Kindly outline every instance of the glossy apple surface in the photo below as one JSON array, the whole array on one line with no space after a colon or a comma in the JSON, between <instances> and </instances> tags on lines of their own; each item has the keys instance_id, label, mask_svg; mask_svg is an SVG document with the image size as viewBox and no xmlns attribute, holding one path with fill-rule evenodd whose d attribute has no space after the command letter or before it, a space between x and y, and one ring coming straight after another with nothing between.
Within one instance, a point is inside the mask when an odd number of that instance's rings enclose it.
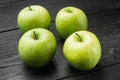
<instances>
[{"instance_id":1,"label":"glossy apple surface","mask_svg":"<svg viewBox=\"0 0 120 80\"><path fill-rule=\"evenodd\" d=\"M87 31L78 31L74 33L69 36L66 40L64 44L63 49L64 55L69 64L73 66L73 67L78 69L81 70L89 70L95 67L99 61L101 57L101 47L100 42L97 37L96 35L91 32Z\"/></svg>"},{"instance_id":2,"label":"glossy apple surface","mask_svg":"<svg viewBox=\"0 0 120 80\"><path fill-rule=\"evenodd\" d=\"M85 14L81 9L71 6L63 8L57 13L57 14L55 22L56 26L56 28L60 36L64 39L65 39L71 34L76 31L83 30L87 30L88 26L88 22L87 18Z\"/></svg>"},{"instance_id":3,"label":"glossy apple surface","mask_svg":"<svg viewBox=\"0 0 120 80\"><path fill-rule=\"evenodd\" d=\"M18 49L21 60L28 66L33 67L41 67L48 64L53 58L55 54L56 50L56 40L53 34L49 31L45 29L40 28L37 28L30 30L23 34L24 35L20 38L18 46Z\"/></svg>"},{"instance_id":4,"label":"glossy apple surface","mask_svg":"<svg viewBox=\"0 0 120 80\"><path fill-rule=\"evenodd\" d=\"M31 29L36 28L42 28L49 29L51 20L50 17L50 15L47 9L39 5L31 5L31 6L23 8L19 13L17 19L17 21L19 28L23 33Z\"/></svg>"}]
</instances>

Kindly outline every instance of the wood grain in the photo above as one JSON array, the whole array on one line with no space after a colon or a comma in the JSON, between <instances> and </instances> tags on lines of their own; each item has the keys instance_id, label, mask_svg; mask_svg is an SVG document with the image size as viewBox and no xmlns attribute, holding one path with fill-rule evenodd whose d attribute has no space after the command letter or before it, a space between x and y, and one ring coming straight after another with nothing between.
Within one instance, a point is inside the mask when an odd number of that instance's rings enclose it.
<instances>
[{"instance_id":1,"label":"wood grain","mask_svg":"<svg viewBox=\"0 0 120 80\"><path fill-rule=\"evenodd\" d=\"M120 44L118 44L120 40L120 30L117 24L120 24L119 21L111 21L114 23L108 23L100 25L96 25L98 26L96 28L92 27L89 29L93 32L98 36L101 42L102 48L102 58L99 64L93 70L89 71L79 71L71 67L65 60L63 56L62 47L64 40L61 39L57 33L55 28L55 24L53 23L51 26L51 30L54 34L57 40L57 50L56 55L54 59L50 64L43 68L38 69L34 69L24 66L24 65L19 58L19 56L17 50L17 43L19 39L22 35L19 30L10 31L8 32L0 33L0 49L1 53L0 58L0 70L1 74L0 79L7 79L7 78L11 80L33 80L33 79L37 80L41 79L48 80L62 79L66 78L64 79L66 80L68 77L68 80L71 79L71 80L75 78L76 79L78 79L82 77L82 80L84 80L88 77L85 76L90 76L87 78L95 78L93 77L97 75L97 76L102 78L99 79L109 79L111 80L115 78L119 78L119 75L116 75L119 73L120 61L119 53L120 49ZM111 75L116 74L115 77L110 78L109 76L113 76ZM111 69L114 71L110 73L109 70ZM100 74L103 73L106 72L103 76ZM94 79L93 80L97 79L97 77ZM110 20L109 18L108 20ZM98 20L97 22L99 22Z\"/></svg>"},{"instance_id":2,"label":"wood grain","mask_svg":"<svg viewBox=\"0 0 120 80\"><path fill-rule=\"evenodd\" d=\"M107 12L109 10L119 8L115 6L119 6L113 1L115 0L111 1L113 0L104 0L104 2L101 0L92 0L90 3L89 0L82 0L84 1L76 0L77 1L68 0L70 1L66 0L62 0L58 1L54 0L48 1L50 0L27 0L29 1L23 0L11 0L13 1L5 0L7 1L6 3L2 1L0 4L0 32L8 30L10 30L18 28L17 21L17 16L20 10L29 5L36 5L34 4L44 6L50 13L52 21L54 21L57 13L61 8L68 6L73 6L77 7L81 9L88 15L88 14L92 14L98 12L106 11Z\"/></svg>"},{"instance_id":3,"label":"wood grain","mask_svg":"<svg viewBox=\"0 0 120 80\"><path fill-rule=\"evenodd\" d=\"M117 0L104 0L104 2L99 0L92 0L92 1L88 3L88 0L81 1L79 0L74 1L70 0L69 1L65 0L57 1L53 0L49 1L38 1L29 0L29 4L40 4L44 6L49 10L52 17L53 22L52 22L50 30L55 35L57 42L57 49L56 54L52 62L47 65L47 66L40 68L36 69L25 66L23 62L20 60L17 48L18 46L18 42L22 34L19 30L17 25L16 18L18 13L22 8L26 6L26 1L20 1L12 3L0 4L0 15L0 80L120 80L120 42L120 10L118 2L119 4L120 2ZM75 69L68 64L65 59L63 55L62 47L64 43L64 40L60 38L56 30L54 20L55 20L55 16L58 10L63 7L68 5L72 5L83 9L87 14L89 22L89 28L88 30L96 34L98 37L101 43L102 49L102 57L98 65L93 69L89 71L80 71Z\"/></svg>"}]
</instances>

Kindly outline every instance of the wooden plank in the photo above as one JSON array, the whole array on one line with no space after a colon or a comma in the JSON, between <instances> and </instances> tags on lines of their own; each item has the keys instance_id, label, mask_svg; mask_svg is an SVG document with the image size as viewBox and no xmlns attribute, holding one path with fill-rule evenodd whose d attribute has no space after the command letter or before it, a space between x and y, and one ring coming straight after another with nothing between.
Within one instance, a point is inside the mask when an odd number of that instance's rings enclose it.
<instances>
[{"instance_id":1,"label":"wooden plank","mask_svg":"<svg viewBox=\"0 0 120 80\"><path fill-rule=\"evenodd\" d=\"M57 79L60 80L80 80L78 79L83 80L119 80L120 78L120 74L119 76L120 70L120 64L112 66L102 69L101 69L97 71L93 72L89 72L89 74L79 74L72 76L70 76L65 78Z\"/></svg>"},{"instance_id":2,"label":"wooden plank","mask_svg":"<svg viewBox=\"0 0 120 80\"><path fill-rule=\"evenodd\" d=\"M57 10L64 6L66 6L70 4L77 5L75 6L80 7L87 12L89 23L89 30L93 32L97 35L100 40L102 47L102 57L98 65L93 69L89 71L79 71L75 69L68 64L64 58L62 50L62 48L64 41L59 36L55 28L55 24L53 22L50 29L54 34L57 40L57 51L55 56L52 62L43 68L35 69L24 66L23 62L20 60L17 49L17 44L20 37L21 36L22 36L21 32L17 29L16 30L17 26L16 20L17 14L21 8L25 7L25 2L14 3L12 4L8 4L0 6L0 55L0 80L7 80L5 79L12 80L41 80L39 79L48 80L57 80L55 79L62 80L70 80L77 79L84 80L88 79L93 80L120 80L120 75L119 77L120 71L120 43L119 45L120 39L120 11L117 4L118 3L114 4L115 8L116 9L110 7L111 3L111 1L107 0L103 4L104 5L108 2L109 4L105 5L108 7L101 8L97 2L97 1L91 3L86 3L86 0L82 2L83 1L77 0L76 0L75 4L74 2L72 2L61 0L65 2L66 3L61 2L57 2L60 4L58 4L52 0L48 3L47 1L39 3L36 2L32 3L32 0L30 0L30 4L34 4L34 3L41 4L51 11L50 13L54 16L51 18L54 20ZM95 13L93 8L86 9L86 5L91 6L90 4L95 7ZM78 3L80 2L84 3L81 5ZM103 5L102 4L101 0L100 2L98 1L101 5ZM59 6L55 8L52 7L55 6ZM95 6L96 3L96 8ZM98 11L96 10L99 9ZM53 14L52 13L53 10Z\"/></svg>"},{"instance_id":3,"label":"wooden plank","mask_svg":"<svg viewBox=\"0 0 120 80\"><path fill-rule=\"evenodd\" d=\"M120 8L120 0L114 0L114 2L113 2L116 8Z\"/></svg>"},{"instance_id":4,"label":"wooden plank","mask_svg":"<svg viewBox=\"0 0 120 80\"><path fill-rule=\"evenodd\" d=\"M107 12L106 10L109 10L116 9L115 5L114 5L112 0L104 0L104 2L101 0L93 0L90 2L87 0L81 0L83 1L79 0L74 1L70 0L69 1L67 0L62 0L58 1L54 0L49 1L41 0L29 0L27 3L26 0L21 0L20 2L20 0L17 2L12 2L11 0L11 3L1 4L0 5L0 23L1 21L0 26L0 32L7 30L15 29L18 28L17 23L17 16L20 10L25 7L29 5L31 5L36 4L41 5L48 9L48 10L50 13L52 20L53 21L54 21L57 13L61 8L68 6L74 6L82 9L89 17L89 13L90 14L98 12L106 11Z\"/></svg>"},{"instance_id":5,"label":"wooden plank","mask_svg":"<svg viewBox=\"0 0 120 80\"><path fill-rule=\"evenodd\" d=\"M101 42L102 48L102 57L100 62L93 70L87 71L79 71L75 69L68 64L64 58L62 50L62 45L63 47L64 40L61 39L56 31L54 22L51 26L51 29L50 29L54 34L57 40L57 50L56 55L52 62L48 65L45 67L39 69L35 69L24 66L19 57L17 49L17 44L20 37L22 35L19 30L10 31L8 32L0 33L0 54L1 52L0 59L0 80L4 79L13 80L21 80L19 79L26 80L33 80L33 79L37 80L41 79L48 80L63 79L67 80L75 78L76 79L82 78L84 80L84 77L86 80L86 76L89 79L93 78L97 79L99 76L99 78L104 80L108 79L112 80L113 79L120 79L119 75L117 74L120 74L119 68L120 66L120 54L119 56L120 48L120 44L118 44L120 41L120 29L118 25L120 25L120 21L113 22L115 21L113 19L112 23L108 23L100 25L96 25L98 26L96 28L92 27L91 26L89 30L93 32L97 35ZM112 68L112 72L108 72L111 70ZM112 75L114 74L115 76L113 77ZM111 17L112 16L108 17L111 18ZM99 21L99 19L96 20ZM104 16L103 19L104 21ZM107 19L110 20L112 19ZM118 68L118 72L117 70ZM96 76L98 77L95 77Z\"/></svg>"},{"instance_id":6,"label":"wooden plank","mask_svg":"<svg viewBox=\"0 0 120 80\"><path fill-rule=\"evenodd\" d=\"M22 0L0 0L0 4L3 4L8 3L21 1Z\"/></svg>"}]
</instances>

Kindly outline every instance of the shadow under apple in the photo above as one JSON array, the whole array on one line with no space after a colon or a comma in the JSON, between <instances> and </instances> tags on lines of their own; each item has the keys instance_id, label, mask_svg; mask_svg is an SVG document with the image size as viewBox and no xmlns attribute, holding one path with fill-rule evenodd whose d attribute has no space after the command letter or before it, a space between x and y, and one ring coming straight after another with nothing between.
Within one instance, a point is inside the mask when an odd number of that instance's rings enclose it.
<instances>
[{"instance_id":1,"label":"shadow under apple","mask_svg":"<svg viewBox=\"0 0 120 80\"><path fill-rule=\"evenodd\" d=\"M38 68L33 68L25 65L24 68L24 75L28 77L28 78L32 76L32 78L37 79L35 78L40 78L45 77L43 78L48 77L52 75L53 75L53 72L55 75L56 69L54 62L53 61L51 62L45 66Z\"/></svg>"}]
</instances>

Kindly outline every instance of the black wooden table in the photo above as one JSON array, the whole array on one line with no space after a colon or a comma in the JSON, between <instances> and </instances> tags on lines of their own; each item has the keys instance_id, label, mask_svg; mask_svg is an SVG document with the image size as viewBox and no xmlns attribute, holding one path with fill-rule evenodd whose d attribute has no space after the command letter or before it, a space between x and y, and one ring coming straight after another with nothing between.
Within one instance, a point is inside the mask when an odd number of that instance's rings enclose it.
<instances>
[{"instance_id":1,"label":"black wooden table","mask_svg":"<svg viewBox=\"0 0 120 80\"><path fill-rule=\"evenodd\" d=\"M120 0L29 0L28 2L25 0L0 0L0 80L120 80ZM62 48L64 41L65 40L61 39L56 31L54 21L55 21L55 17L58 11L59 10L66 6L74 6L82 9L86 14L88 18L89 24L89 28L88 30L96 34L100 40L102 48L102 57L99 63L96 67L91 70L87 71L83 71L77 70L72 67L68 64L64 58L62 50ZM22 61L21 61L19 57L17 48L18 46L18 41L22 34L19 30L18 28L17 21L17 16L20 10L25 7L34 4L38 4L43 6L47 8L50 13L52 20L51 28L50 29L54 34L57 40L57 51L55 56L52 62L46 66L42 68L36 69L30 68L24 65Z\"/></svg>"}]
</instances>

